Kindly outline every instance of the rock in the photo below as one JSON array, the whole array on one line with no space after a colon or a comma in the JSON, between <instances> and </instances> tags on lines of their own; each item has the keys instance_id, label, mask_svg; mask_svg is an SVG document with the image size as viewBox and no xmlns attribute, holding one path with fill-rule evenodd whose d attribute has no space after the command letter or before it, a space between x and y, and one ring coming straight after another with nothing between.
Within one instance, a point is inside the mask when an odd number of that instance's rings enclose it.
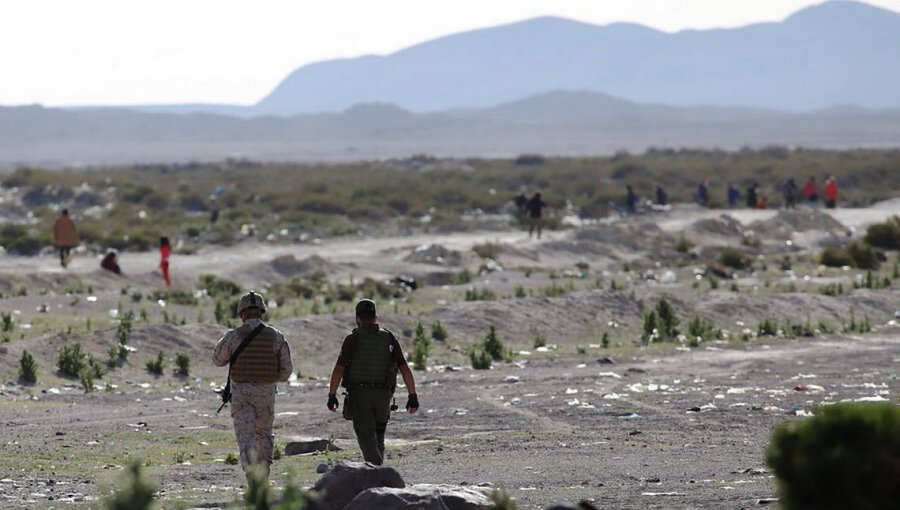
<instances>
[{"instance_id":1,"label":"rock","mask_svg":"<svg viewBox=\"0 0 900 510\"><path fill-rule=\"evenodd\" d=\"M390 510L477 510L491 508L491 503L485 491L472 488L448 485L426 484L421 484L403 488L378 488L370 489L358 495L344 510L367 510L371 509Z\"/></svg>"},{"instance_id":2,"label":"rock","mask_svg":"<svg viewBox=\"0 0 900 510\"><path fill-rule=\"evenodd\" d=\"M612 358L608 357L597 358L597 363L602 364L615 364L615 362Z\"/></svg>"},{"instance_id":3,"label":"rock","mask_svg":"<svg viewBox=\"0 0 900 510\"><path fill-rule=\"evenodd\" d=\"M329 468L328 464L324 463L321 463L317 465L316 469L316 473L321 474L323 474L327 472Z\"/></svg>"},{"instance_id":4,"label":"rock","mask_svg":"<svg viewBox=\"0 0 900 510\"><path fill-rule=\"evenodd\" d=\"M510 375L511 376L507 376L504 380L504 382L509 383L517 383L521 380L518 376Z\"/></svg>"},{"instance_id":5,"label":"rock","mask_svg":"<svg viewBox=\"0 0 900 510\"><path fill-rule=\"evenodd\" d=\"M757 500L757 504L760 505L768 505L773 503L777 503L778 499L776 498L762 498Z\"/></svg>"},{"instance_id":6,"label":"rock","mask_svg":"<svg viewBox=\"0 0 900 510\"><path fill-rule=\"evenodd\" d=\"M284 455L290 456L329 451L340 451L340 448L331 443L325 439L315 439L313 440L288 442L284 449Z\"/></svg>"},{"instance_id":7,"label":"rock","mask_svg":"<svg viewBox=\"0 0 900 510\"><path fill-rule=\"evenodd\" d=\"M334 466L321 478L314 485L312 492L318 495L322 508L329 510L342 510L359 494L369 489L380 488L405 488L405 483L399 473L393 468L376 466L367 463L349 462L340 462Z\"/></svg>"}]
</instances>

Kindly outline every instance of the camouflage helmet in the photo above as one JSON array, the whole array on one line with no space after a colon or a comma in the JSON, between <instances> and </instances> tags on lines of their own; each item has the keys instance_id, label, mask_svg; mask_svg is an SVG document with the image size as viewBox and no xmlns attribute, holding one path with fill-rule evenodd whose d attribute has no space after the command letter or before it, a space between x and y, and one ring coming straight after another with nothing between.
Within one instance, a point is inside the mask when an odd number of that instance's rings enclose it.
<instances>
[{"instance_id":1,"label":"camouflage helmet","mask_svg":"<svg viewBox=\"0 0 900 510\"><path fill-rule=\"evenodd\" d=\"M357 315L376 315L376 307L374 301L368 299L364 299L359 301L356 305L355 310Z\"/></svg>"},{"instance_id":2,"label":"camouflage helmet","mask_svg":"<svg viewBox=\"0 0 900 510\"><path fill-rule=\"evenodd\" d=\"M239 315L244 311L250 308L259 308L263 314L267 312L266 304L264 298L259 294L252 290L242 296L241 297L237 306L237 314Z\"/></svg>"}]
</instances>

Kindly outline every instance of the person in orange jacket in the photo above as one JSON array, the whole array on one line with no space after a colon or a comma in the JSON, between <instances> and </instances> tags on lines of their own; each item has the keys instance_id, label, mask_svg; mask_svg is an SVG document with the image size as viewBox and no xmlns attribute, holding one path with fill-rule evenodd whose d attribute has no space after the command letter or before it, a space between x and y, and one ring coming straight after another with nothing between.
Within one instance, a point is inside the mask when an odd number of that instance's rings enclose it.
<instances>
[{"instance_id":1,"label":"person in orange jacket","mask_svg":"<svg viewBox=\"0 0 900 510\"><path fill-rule=\"evenodd\" d=\"M825 183L825 202L826 208L833 209L837 206L836 205L839 193L838 185L834 176L829 176Z\"/></svg>"},{"instance_id":2,"label":"person in orange jacket","mask_svg":"<svg viewBox=\"0 0 900 510\"><path fill-rule=\"evenodd\" d=\"M160 239L160 252L161 258L160 267L166 286L171 286L171 282L169 274L169 258L171 254L171 246L168 237L162 236Z\"/></svg>"},{"instance_id":3,"label":"person in orange jacket","mask_svg":"<svg viewBox=\"0 0 900 510\"><path fill-rule=\"evenodd\" d=\"M53 227L54 243L59 251L60 263L63 268L67 267L71 257L71 251L79 242L77 229L74 222L69 215L68 209L63 209L60 216L55 222Z\"/></svg>"}]
</instances>

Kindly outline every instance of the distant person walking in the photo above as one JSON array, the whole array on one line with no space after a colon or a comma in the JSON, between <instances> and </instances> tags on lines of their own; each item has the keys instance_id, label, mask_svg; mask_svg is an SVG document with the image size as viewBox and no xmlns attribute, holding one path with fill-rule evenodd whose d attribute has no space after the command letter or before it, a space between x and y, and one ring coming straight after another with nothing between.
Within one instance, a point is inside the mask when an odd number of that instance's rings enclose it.
<instances>
[{"instance_id":1,"label":"distant person walking","mask_svg":"<svg viewBox=\"0 0 900 510\"><path fill-rule=\"evenodd\" d=\"M519 218L521 219L525 217L526 208L528 203L528 199L524 193L519 193L514 199L514 203L517 209L517 213Z\"/></svg>"},{"instance_id":2,"label":"distant person walking","mask_svg":"<svg viewBox=\"0 0 900 510\"><path fill-rule=\"evenodd\" d=\"M55 222L53 227L54 243L59 251L60 263L63 268L66 268L71 258L71 251L78 243L78 233L74 221L70 218L68 209L63 209L60 216Z\"/></svg>"},{"instance_id":3,"label":"distant person walking","mask_svg":"<svg viewBox=\"0 0 900 510\"><path fill-rule=\"evenodd\" d=\"M704 207L709 207L709 198L708 179L703 179L698 185L696 193L696 200L698 204Z\"/></svg>"},{"instance_id":4,"label":"distant person walking","mask_svg":"<svg viewBox=\"0 0 900 510\"><path fill-rule=\"evenodd\" d=\"M210 223L215 224L219 218L220 210L218 203L214 201L211 206L210 215Z\"/></svg>"},{"instance_id":5,"label":"distant person walking","mask_svg":"<svg viewBox=\"0 0 900 510\"><path fill-rule=\"evenodd\" d=\"M831 209L836 208L839 192L838 185L834 176L829 176L825 183L825 202L826 208Z\"/></svg>"},{"instance_id":6,"label":"distant person walking","mask_svg":"<svg viewBox=\"0 0 900 510\"><path fill-rule=\"evenodd\" d=\"M754 183L747 187L746 206L749 208L756 208L758 205L758 184Z\"/></svg>"},{"instance_id":7,"label":"distant person walking","mask_svg":"<svg viewBox=\"0 0 900 510\"><path fill-rule=\"evenodd\" d=\"M785 209L795 209L797 196L799 192L798 186L793 178L789 178L786 182L783 187L783 195L785 203Z\"/></svg>"},{"instance_id":8,"label":"distant person walking","mask_svg":"<svg viewBox=\"0 0 900 510\"><path fill-rule=\"evenodd\" d=\"M814 176L811 176L804 185L803 190L803 194L805 198L811 207L815 208L818 204L819 195L818 194L818 185Z\"/></svg>"},{"instance_id":9,"label":"distant person walking","mask_svg":"<svg viewBox=\"0 0 900 510\"><path fill-rule=\"evenodd\" d=\"M548 205L542 200L540 192L536 192L530 200L528 200L526 207L528 216L529 226L529 238L531 238L536 228L537 231L537 238L540 239L542 231L542 210Z\"/></svg>"},{"instance_id":10,"label":"distant person walking","mask_svg":"<svg viewBox=\"0 0 900 510\"><path fill-rule=\"evenodd\" d=\"M738 188L734 183L730 183L727 190L727 200L729 207L733 209L736 208L740 200L740 192Z\"/></svg>"},{"instance_id":11,"label":"distant person walking","mask_svg":"<svg viewBox=\"0 0 900 510\"><path fill-rule=\"evenodd\" d=\"M101 268L119 275L123 274L120 268L117 257L117 253L114 249L110 249L107 253L102 259L100 264Z\"/></svg>"},{"instance_id":12,"label":"distant person walking","mask_svg":"<svg viewBox=\"0 0 900 510\"><path fill-rule=\"evenodd\" d=\"M626 208L628 213L632 214L636 213L639 200L638 196L630 185L626 185Z\"/></svg>"},{"instance_id":13,"label":"distant person walking","mask_svg":"<svg viewBox=\"0 0 900 510\"><path fill-rule=\"evenodd\" d=\"M656 191L656 201L657 205L664 206L668 205L669 201L668 195L664 188L657 183L655 193Z\"/></svg>"},{"instance_id":14,"label":"distant person walking","mask_svg":"<svg viewBox=\"0 0 900 510\"><path fill-rule=\"evenodd\" d=\"M171 282L169 272L169 258L171 254L171 245L168 237L162 236L160 239L160 257L161 255L160 267L166 286L171 286Z\"/></svg>"}]
</instances>

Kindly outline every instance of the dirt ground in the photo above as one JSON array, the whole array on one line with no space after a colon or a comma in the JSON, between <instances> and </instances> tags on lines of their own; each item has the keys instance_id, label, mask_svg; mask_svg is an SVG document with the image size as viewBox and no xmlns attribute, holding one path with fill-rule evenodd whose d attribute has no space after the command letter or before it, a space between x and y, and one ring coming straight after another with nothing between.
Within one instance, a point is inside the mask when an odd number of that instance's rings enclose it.
<instances>
[{"instance_id":1,"label":"dirt ground","mask_svg":"<svg viewBox=\"0 0 900 510\"><path fill-rule=\"evenodd\" d=\"M866 225L900 212L897 202L864 210L839 210L827 218L807 211L788 215L771 211L712 212L686 206L664 215L631 218L549 233L539 241L513 230L441 235L339 239L294 246L270 246L259 241L172 257L176 287L192 294L200 274L211 273L255 288L323 267L334 282L410 274L425 284L403 299L379 303L383 325L395 331L408 352L414 326L440 320L450 334L446 341L434 341L427 371L416 372L422 409L414 416L396 412L389 429L389 462L410 483L488 484L508 490L526 509L588 499L601 508L750 508L776 495L773 477L765 468L765 448L773 426L807 417L820 405L847 400L896 403L900 384L900 285L856 289L864 275L858 270L819 267L815 255L823 245L863 233ZM141 460L158 483L164 508L222 508L239 498L243 479L239 468L223 461L236 447L228 413L215 414L225 370L210 366L211 349L225 328L214 323L211 299L198 293L198 305L160 301L150 296L161 290L155 254L123 254L124 278L97 271L95 259L82 255L65 271L49 257L0 259L0 308L15 324L0 347L0 508L90 508L131 458ZM312 486L318 463L360 458L349 424L325 409L326 381L342 338L351 328L350 303L338 303L318 314L284 303L272 320L289 337L299 377L279 389L276 424L277 445L297 437L333 438L342 451L319 455L286 457L276 462L273 479L280 487L288 478ZM148 318L135 321L130 361L96 381L97 391L85 394L79 381L55 373L59 346L79 342L100 361L114 343L120 309L143 310ZM671 301L684 326L693 315L706 318L723 330L724 338L693 346L680 342L639 345L642 314L663 297ZM471 370L466 353L494 325L513 356L488 370ZM754 257L754 266L714 285L705 267L724 246L740 246ZM756 336L759 321L810 323L814 337ZM20 384L16 374L23 349L33 353L40 369L37 385ZM172 359L177 351L191 356L191 376L172 376ZM150 375L143 363L164 351L168 365L163 376ZM492 289L497 299L466 301L463 294L474 289ZM471 249L487 242L495 253L494 267ZM847 329L850 319L870 322L872 331L864 335ZM446 279L466 268L473 279L464 285ZM846 290L835 295L820 292L823 285L841 283ZM678 238L689 236L692 254L677 251ZM762 237L757 246L740 244L750 230ZM890 278L892 257L874 277ZM602 333L609 334L610 347L601 346ZM786 255L792 260L789 270L780 266ZM539 335L547 345L536 349Z\"/></svg>"}]
</instances>

